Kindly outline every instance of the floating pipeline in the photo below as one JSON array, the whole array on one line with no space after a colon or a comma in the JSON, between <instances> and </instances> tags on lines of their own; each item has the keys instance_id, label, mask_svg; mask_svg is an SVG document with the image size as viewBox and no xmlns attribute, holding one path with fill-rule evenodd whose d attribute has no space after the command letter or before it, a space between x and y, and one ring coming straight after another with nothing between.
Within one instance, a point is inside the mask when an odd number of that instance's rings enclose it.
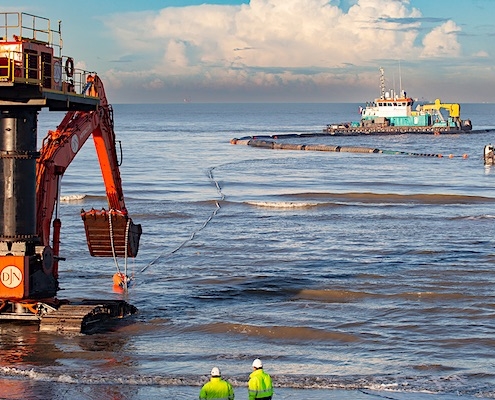
<instances>
[{"instance_id":1,"label":"floating pipeline","mask_svg":"<svg viewBox=\"0 0 495 400\"><path fill-rule=\"evenodd\" d=\"M401 155L410 156L429 157L442 158L443 154L433 153L422 153L388 150L384 150L376 148L345 146L339 146L319 144L303 144L281 143L271 141L261 140L260 137L245 138L245 137L240 139L233 138L229 143L236 145L245 145L253 147L270 149L291 150L317 151L336 152L359 153L375 153L393 155ZM450 153L447 158L461 157L465 159L469 157L466 153L461 156L456 156Z\"/></svg>"},{"instance_id":2,"label":"floating pipeline","mask_svg":"<svg viewBox=\"0 0 495 400\"><path fill-rule=\"evenodd\" d=\"M374 128L351 128L339 130L325 130L322 132L316 132L283 134L267 135L260 135L245 137L238 139L231 139L241 141L257 139L272 139L270 140L284 139L318 137L339 136L369 136L386 135L409 134L441 135L486 133L495 131L495 128L489 128L465 131L446 127L435 127L435 129L429 127L426 129L423 127L410 128L412 127L387 127L392 129Z\"/></svg>"}]
</instances>

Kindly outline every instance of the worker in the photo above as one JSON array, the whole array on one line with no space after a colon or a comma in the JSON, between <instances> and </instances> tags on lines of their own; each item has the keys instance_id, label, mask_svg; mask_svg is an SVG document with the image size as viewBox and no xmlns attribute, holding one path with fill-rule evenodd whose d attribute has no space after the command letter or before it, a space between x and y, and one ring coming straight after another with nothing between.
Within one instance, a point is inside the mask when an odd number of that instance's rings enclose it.
<instances>
[{"instance_id":1,"label":"worker","mask_svg":"<svg viewBox=\"0 0 495 400\"><path fill-rule=\"evenodd\" d=\"M93 75L92 74L88 74L86 80L86 84L83 89L83 94L94 97L98 96L97 95L97 94L94 81L95 79Z\"/></svg>"},{"instance_id":2,"label":"worker","mask_svg":"<svg viewBox=\"0 0 495 400\"><path fill-rule=\"evenodd\" d=\"M273 395L273 389L271 376L264 371L262 361L258 358L252 362L253 371L250 375L248 384L249 400L256 400L260 399L265 400L271 400Z\"/></svg>"},{"instance_id":3,"label":"worker","mask_svg":"<svg viewBox=\"0 0 495 400\"><path fill-rule=\"evenodd\" d=\"M221 378L221 373L218 367L213 367L211 371L211 377L210 381L203 385L200 391L199 398L201 400L211 399L222 400L234 400L234 390L231 384L227 381Z\"/></svg>"}]
</instances>

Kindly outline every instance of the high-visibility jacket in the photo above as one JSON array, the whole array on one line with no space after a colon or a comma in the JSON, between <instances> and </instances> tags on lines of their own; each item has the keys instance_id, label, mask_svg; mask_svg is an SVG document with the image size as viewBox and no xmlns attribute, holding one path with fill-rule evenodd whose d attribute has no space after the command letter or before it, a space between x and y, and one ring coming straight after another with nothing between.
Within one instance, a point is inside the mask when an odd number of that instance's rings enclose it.
<instances>
[{"instance_id":1,"label":"high-visibility jacket","mask_svg":"<svg viewBox=\"0 0 495 400\"><path fill-rule=\"evenodd\" d=\"M269 374L265 373L262 368L256 370L251 373L248 385L249 396L249 400L272 398L273 394L272 380Z\"/></svg>"},{"instance_id":2,"label":"high-visibility jacket","mask_svg":"<svg viewBox=\"0 0 495 400\"><path fill-rule=\"evenodd\" d=\"M203 385L202 389L200 391L199 400L207 400L234 400L234 390L231 384L220 377L212 377L210 381Z\"/></svg>"}]
</instances>

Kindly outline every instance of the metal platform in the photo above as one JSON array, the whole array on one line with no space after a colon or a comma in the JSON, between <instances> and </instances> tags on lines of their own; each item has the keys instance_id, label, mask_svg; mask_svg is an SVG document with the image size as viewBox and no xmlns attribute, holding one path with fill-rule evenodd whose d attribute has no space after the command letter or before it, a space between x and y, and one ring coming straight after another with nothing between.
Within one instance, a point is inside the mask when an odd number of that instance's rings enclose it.
<instances>
[{"instance_id":1,"label":"metal platform","mask_svg":"<svg viewBox=\"0 0 495 400\"><path fill-rule=\"evenodd\" d=\"M11 107L24 107L28 106L40 108L47 108L51 111L91 111L96 110L101 100L97 97L81 95L68 91L59 91L45 88L35 85L25 83L5 82L0 82L0 108Z\"/></svg>"}]
</instances>

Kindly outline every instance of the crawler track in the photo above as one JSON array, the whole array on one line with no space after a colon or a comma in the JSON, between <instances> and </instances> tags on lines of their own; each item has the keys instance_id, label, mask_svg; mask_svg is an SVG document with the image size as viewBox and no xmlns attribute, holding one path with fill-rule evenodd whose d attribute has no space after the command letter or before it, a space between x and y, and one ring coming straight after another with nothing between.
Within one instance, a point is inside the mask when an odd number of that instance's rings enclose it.
<instances>
[{"instance_id":1,"label":"crawler track","mask_svg":"<svg viewBox=\"0 0 495 400\"><path fill-rule=\"evenodd\" d=\"M47 332L64 333L78 333L89 334L108 329L109 326L119 320L136 313L137 309L133 306L122 300L85 300L78 304L66 304L62 305L56 310L48 313L43 316L40 321L40 331Z\"/></svg>"}]
</instances>

